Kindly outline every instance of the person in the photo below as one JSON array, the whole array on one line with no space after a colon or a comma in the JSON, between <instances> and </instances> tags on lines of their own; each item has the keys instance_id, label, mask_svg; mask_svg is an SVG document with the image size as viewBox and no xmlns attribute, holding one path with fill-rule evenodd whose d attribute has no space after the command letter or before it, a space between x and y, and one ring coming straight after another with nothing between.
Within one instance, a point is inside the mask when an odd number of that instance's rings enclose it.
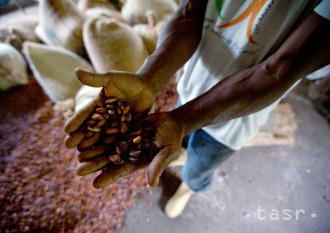
<instances>
[{"instance_id":1,"label":"person","mask_svg":"<svg viewBox=\"0 0 330 233\"><path fill-rule=\"evenodd\" d=\"M182 173L183 182L175 194L169 201L165 210L170 218L177 217L182 211L192 193L206 191L210 186L215 169L235 151L240 149L244 143L256 134L260 125L265 122L270 111L280 99L306 75L330 63L330 1L262 0L236 1L222 0L182 0L177 11L164 28L159 39L156 51L149 56L138 72L132 73L121 71L110 71L104 74L91 73L78 69L76 75L82 83L94 87L103 87L101 94L91 103L75 114L66 124L65 131L69 134L65 141L69 148L77 146L85 138L79 127L101 99L103 94L109 96L113 95L126 100L138 112L148 112L154 101L156 94L174 73L184 66L184 74L178 82L178 88L180 106L169 112L155 113L147 116L142 120L154 126L156 134L156 142L160 150L151 162L126 163L105 172L96 177L93 184L97 188L105 187L120 178L142 168L147 167L147 181L152 186L156 186L162 171L180 156L183 138L188 135L187 158ZM79 156L82 165L94 160L98 162L95 156L103 153L102 147L83 150ZM94 171L85 167L85 175Z\"/></svg>"}]
</instances>

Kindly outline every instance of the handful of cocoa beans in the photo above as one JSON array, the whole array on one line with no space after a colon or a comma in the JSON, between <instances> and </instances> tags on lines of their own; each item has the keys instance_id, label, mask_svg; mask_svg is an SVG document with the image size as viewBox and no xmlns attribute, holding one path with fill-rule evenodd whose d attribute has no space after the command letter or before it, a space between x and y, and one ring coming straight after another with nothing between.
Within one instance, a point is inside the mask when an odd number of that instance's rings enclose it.
<instances>
[{"instance_id":1,"label":"handful of cocoa beans","mask_svg":"<svg viewBox=\"0 0 330 233\"><path fill-rule=\"evenodd\" d=\"M138 117L137 115L133 116L131 112L130 106L126 104L121 100L116 97L110 97L105 100L103 105L96 107L85 122L85 126L84 133L87 139L96 134L99 134L99 138L97 142L94 146L102 145L106 147L106 151L104 154L109 155L110 164L118 165L128 161L133 162L137 162L143 158L151 159L157 148L152 141L154 136L153 127L147 127L143 128L137 126L135 121Z\"/></svg>"}]
</instances>

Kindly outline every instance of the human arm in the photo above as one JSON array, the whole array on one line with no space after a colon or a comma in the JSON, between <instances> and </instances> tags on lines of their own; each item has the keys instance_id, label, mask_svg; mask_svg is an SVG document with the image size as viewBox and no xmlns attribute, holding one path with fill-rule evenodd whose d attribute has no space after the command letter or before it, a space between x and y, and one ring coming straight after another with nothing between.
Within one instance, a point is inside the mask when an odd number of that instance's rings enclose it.
<instances>
[{"instance_id":1,"label":"human arm","mask_svg":"<svg viewBox=\"0 0 330 233\"><path fill-rule=\"evenodd\" d=\"M178 10L164 28L157 43L157 48L153 54L149 56L144 64L137 73L146 81L153 91L155 95L160 89L175 73L178 70L186 63L193 54L197 48L201 39L203 26L203 22L208 0L182 0Z\"/></svg>"},{"instance_id":2,"label":"human arm","mask_svg":"<svg viewBox=\"0 0 330 233\"><path fill-rule=\"evenodd\" d=\"M78 112L66 123L65 130L69 135L66 139L66 143L67 147L72 148L80 144L84 136L79 128L87 117L93 110L98 102L102 101L104 95L111 96L116 96L125 100L138 112L145 112L149 110L154 100L156 94L159 90L182 65L189 59L196 49L200 40L202 31L203 20L207 2L206 0L182 0L179 9L171 19L161 34L158 44L157 50L149 57L141 68L136 74L127 72L110 71L104 74L99 74L91 73L80 70L77 71L77 76L82 83L93 87L103 87L105 92L102 92L95 100ZM92 144L88 143L89 147Z\"/></svg>"},{"instance_id":3,"label":"human arm","mask_svg":"<svg viewBox=\"0 0 330 233\"><path fill-rule=\"evenodd\" d=\"M297 81L303 78L310 73L330 63L330 46L330 21L324 18L315 13L311 13L303 22L285 41L276 52L271 55L264 61L257 65L232 75L219 83L206 93L171 112L174 118L180 119L184 128L185 134L208 125L219 123L235 118L250 114L262 109L275 101L279 98Z\"/></svg>"}]
</instances>

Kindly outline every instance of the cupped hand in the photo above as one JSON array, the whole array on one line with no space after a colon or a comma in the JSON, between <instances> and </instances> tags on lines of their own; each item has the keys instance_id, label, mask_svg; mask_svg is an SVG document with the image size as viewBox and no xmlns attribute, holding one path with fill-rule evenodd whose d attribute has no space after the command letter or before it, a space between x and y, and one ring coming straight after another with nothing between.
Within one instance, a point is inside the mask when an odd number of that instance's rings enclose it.
<instances>
[{"instance_id":1,"label":"cupped hand","mask_svg":"<svg viewBox=\"0 0 330 233\"><path fill-rule=\"evenodd\" d=\"M87 117L92 113L96 106L101 105L107 97L115 96L124 101L130 106L133 113L136 112L144 114L148 113L154 102L155 97L148 85L141 76L130 72L112 71L102 74L88 72L77 68L76 74L81 83L93 87L102 87L102 89L98 96L91 102L82 108L71 117L66 123L64 129L68 135L65 140L65 145L69 148L77 147L82 150L92 146L99 139L97 134L91 138L85 139L85 136L83 132L82 126Z\"/></svg>"},{"instance_id":2,"label":"cupped hand","mask_svg":"<svg viewBox=\"0 0 330 233\"><path fill-rule=\"evenodd\" d=\"M184 133L184 125L170 112L166 113L157 113L148 115L141 121L141 126L153 127L154 131L154 135L153 142L157 149L151 162L146 158L143 159L136 163L128 162L122 163L124 164L114 166L98 175L93 182L94 188L103 188L122 177L130 174L142 168L148 167L147 170L147 181L152 186L156 186L160 176L164 170L173 160L177 159L181 151L181 144ZM102 155L104 151L100 148L96 150L86 150L79 155L79 159L84 160L89 157L89 160L82 162L78 167L76 172L80 175L86 175L101 169L109 163L106 155Z\"/></svg>"}]
</instances>

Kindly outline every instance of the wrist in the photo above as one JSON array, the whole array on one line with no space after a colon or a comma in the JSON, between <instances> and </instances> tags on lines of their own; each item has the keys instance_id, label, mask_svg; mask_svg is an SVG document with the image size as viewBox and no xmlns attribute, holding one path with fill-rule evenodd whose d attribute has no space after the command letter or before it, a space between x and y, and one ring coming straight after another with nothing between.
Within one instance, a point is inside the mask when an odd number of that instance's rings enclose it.
<instances>
[{"instance_id":1,"label":"wrist","mask_svg":"<svg viewBox=\"0 0 330 233\"><path fill-rule=\"evenodd\" d=\"M158 88L154 85L152 81L153 79L153 75L149 74L150 73L145 73L141 71L138 71L136 74L139 76L144 83L145 86L148 91L152 93L154 97L155 97L159 90L159 88Z\"/></svg>"},{"instance_id":2,"label":"wrist","mask_svg":"<svg viewBox=\"0 0 330 233\"><path fill-rule=\"evenodd\" d=\"M181 127L183 131L183 135L185 136L190 132L189 129L186 119L184 118L182 114L181 107L179 107L169 112L170 115L173 120L176 121L179 126L180 127Z\"/></svg>"}]
</instances>

